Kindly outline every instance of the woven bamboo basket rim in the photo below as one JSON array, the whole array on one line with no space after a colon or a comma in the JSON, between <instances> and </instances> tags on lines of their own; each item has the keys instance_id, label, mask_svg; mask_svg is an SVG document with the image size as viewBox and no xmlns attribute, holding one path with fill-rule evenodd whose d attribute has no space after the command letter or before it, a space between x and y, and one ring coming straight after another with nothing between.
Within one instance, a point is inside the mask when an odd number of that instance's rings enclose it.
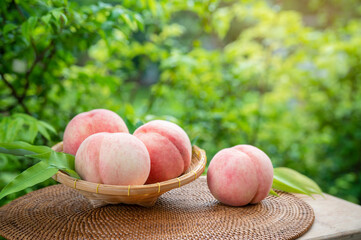
<instances>
[{"instance_id":1,"label":"woven bamboo basket rim","mask_svg":"<svg viewBox=\"0 0 361 240\"><path fill-rule=\"evenodd\" d=\"M192 158L191 165L187 171L182 175L176 178L171 179L166 181L158 182L153 184L137 185L116 185L102 184L90 182L83 180L74 178L70 176L64 172L60 170L55 174L52 178L56 181L74 189L84 191L88 193L115 196L128 196L128 197L144 195L159 195L168 191L172 189L180 187L193 181L197 179L204 171L207 163L207 159L205 151L197 146L194 145L192 148ZM52 149L59 152L63 151L63 142L59 142L59 143L53 146Z\"/></svg>"}]
</instances>

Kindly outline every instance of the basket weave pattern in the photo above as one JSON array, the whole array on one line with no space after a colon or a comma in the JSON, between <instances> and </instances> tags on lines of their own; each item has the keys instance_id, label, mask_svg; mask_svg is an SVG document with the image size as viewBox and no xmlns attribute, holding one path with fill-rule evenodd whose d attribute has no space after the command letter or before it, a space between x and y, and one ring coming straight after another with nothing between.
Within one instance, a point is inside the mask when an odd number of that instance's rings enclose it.
<instances>
[{"instance_id":1,"label":"basket weave pattern","mask_svg":"<svg viewBox=\"0 0 361 240\"><path fill-rule=\"evenodd\" d=\"M185 173L177 178L157 183L144 185L128 185L124 186L116 185L99 184L73 178L60 170L55 176L54 174L53 179L69 187L76 189L90 201L94 207L98 207L110 204L126 203L127 204L137 204L143 206L153 206L160 195L172 189L183 186L195 180L204 172L207 161L205 151L196 146L193 146L191 165ZM62 142L53 147L54 150L59 152L63 150L63 146Z\"/></svg>"},{"instance_id":2,"label":"basket weave pattern","mask_svg":"<svg viewBox=\"0 0 361 240\"><path fill-rule=\"evenodd\" d=\"M305 202L290 194L279 192L280 197L269 196L259 204L249 205L242 207L229 207L218 202L211 194L208 189L205 178L201 178L183 187L174 189L162 195L153 207L149 208L128 204L110 205L99 208L93 208L89 201L77 191L62 184L41 189L30 193L0 208L0 235L10 240L15 239L99 239L226 239L294 239L299 237L310 228L314 220L314 214L312 208Z\"/></svg>"}]
</instances>

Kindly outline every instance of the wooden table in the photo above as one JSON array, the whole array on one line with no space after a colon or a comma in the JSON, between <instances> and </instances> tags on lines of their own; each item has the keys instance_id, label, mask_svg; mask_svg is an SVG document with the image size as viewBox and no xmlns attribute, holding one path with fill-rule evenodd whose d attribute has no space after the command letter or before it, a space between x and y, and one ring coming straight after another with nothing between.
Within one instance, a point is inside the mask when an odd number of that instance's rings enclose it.
<instances>
[{"instance_id":1,"label":"wooden table","mask_svg":"<svg viewBox=\"0 0 361 240\"><path fill-rule=\"evenodd\" d=\"M300 198L310 204L315 213L315 221L310 230L299 239L361 239L361 206L335 197L327 194L325 194L325 198L315 194L315 200L310 197L299 194L295 194Z\"/></svg>"}]
</instances>

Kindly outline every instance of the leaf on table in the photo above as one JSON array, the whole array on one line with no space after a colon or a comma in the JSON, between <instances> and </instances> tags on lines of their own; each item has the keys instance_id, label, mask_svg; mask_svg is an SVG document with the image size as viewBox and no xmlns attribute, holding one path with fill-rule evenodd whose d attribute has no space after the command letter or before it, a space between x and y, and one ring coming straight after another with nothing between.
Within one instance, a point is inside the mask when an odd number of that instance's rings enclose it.
<instances>
[{"instance_id":1,"label":"leaf on table","mask_svg":"<svg viewBox=\"0 0 361 240\"><path fill-rule=\"evenodd\" d=\"M274 172L273 183L272 188L283 191L287 192L296 193L306 194L307 195L312 196L312 194L321 194L322 196L322 191L318 185L314 181L298 172L292 169L283 167L274 168Z\"/></svg>"},{"instance_id":2,"label":"leaf on table","mask_svg":"<svg viewBox=\"0 0 361 240\"><path fill-rule=\"evenodd\" d=\"M16 177L8 184L4 187L0 193L0 199L12 193L14 193L25 189L34 185L42 182L53 176L58 170L57 168L50 166L46 163L42 161L38 163L27 169L20 174Z\"/></svg>"},{"instance_id":3,"label":"leaf on table","mask_svg":"<svg viewBox=\"0 0 361 240\"><path fill-rule=\"evenodd\" d=\"M271 195L279 197L279 196L271 187L270 193L269 191L269 195Z\"/></svg>"},{"instance_id":4,"label":"leaf on table","mask_svg":"<svg viewBox=\"0 0 361 240\"><path fill-rule=\"evenodd\" d=\"M28 143L19 141L15 141L17 142L7 143L0 143L0 153L10 154L18 156L22 156L35 154L39 154L47 152L53 151L52 149L46 146L38 146L32 145Z\"/></svg>"}]
</instances>

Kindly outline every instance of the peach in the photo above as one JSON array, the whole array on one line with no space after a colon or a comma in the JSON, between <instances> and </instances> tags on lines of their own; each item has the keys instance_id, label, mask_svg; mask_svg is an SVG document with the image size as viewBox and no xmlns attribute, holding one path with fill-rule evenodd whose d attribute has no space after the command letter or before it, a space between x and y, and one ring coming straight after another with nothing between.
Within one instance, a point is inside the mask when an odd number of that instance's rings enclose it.
<instances>
[{"instance_id":1,"label":"peach","mask_svg":"<svg viewBox=\"0 0 361 240\"><path fill-rule=\"evenodd\" d=\"M273 180L273 167L270 159L262 150L250 145L238 145L234 147L223 149L216 154L210 162L207 174L207 184L213 196L222 203L233 206L242 206L251 203L257 203L266 198L271 188Z\"/></svg>"},{"instance_id":2,"label":"peach","mask_svg":"<svg viewBox=\"0 0 361 240\"><path fill-rule=\"evenodd\" d=\"M164 181L180 176L183 173L189 168L192 154L192 146L187 134L182 128L175 124L164 120L153 120L141 126L133 133L138 138L144 143L148 150L151 161L151 168L149 177L146 183L152 183Z\"/></svg>"},{"instance_id":3,"label":"peach","mask_svg":"<svg viewBox=\"0 0 361 240\"><path fill-rule=\"evenodd\" d=\"M75 156L75 169L81 178L89 182L117 185L143 185L149 176L150 168L150 158L146 147L139 139L128 133L103 133L94 134L85 139L81 144Z\"/></svg>"},{"instance_id":4,"label":"peach","mask_svg":"<svg viewBox=\"0 0 361 240\"><path fill-rule=\"evenodd\" d=\"M70 121L66 127L64 134L63 141L63 148L64 152L70 154L75 155L81 143L89 136L96 133L103 132L108 132L112 133L117 132L122 132L129 133L128 129L122 118L115 113L109 110L103 109L96 109L91 111L78 114Z\"/></svg>"}]
</instances>

